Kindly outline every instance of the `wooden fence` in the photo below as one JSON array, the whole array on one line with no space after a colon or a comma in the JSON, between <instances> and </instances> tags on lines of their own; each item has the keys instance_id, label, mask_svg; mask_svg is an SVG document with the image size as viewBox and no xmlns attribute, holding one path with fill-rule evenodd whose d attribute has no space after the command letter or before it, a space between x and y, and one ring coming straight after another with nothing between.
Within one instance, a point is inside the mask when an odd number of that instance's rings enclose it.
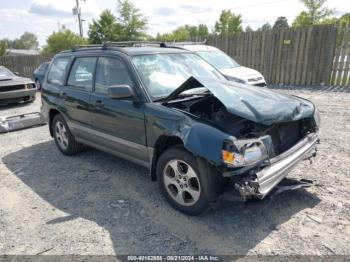
<instances>
[{"instance_id":1,"label":"wooden fence","mask_svg":"<svg viewBox=\"0 0 350 262\"><path fill-rule=\"evenodd\" d=\"M31 78L35 69L42 63L48 61L50 61L52 57L48 56L38 55L30 55L28 56L1 56L0 59L0 65L2 65L14 72L18 72L20 76L23 76Z\"/></svg>"},{"instance_id":2,"label":"wooden fence","mask_svg":"<svg viewBox=\"0 0 350 262\"><path fill-rule=\"evenodd\" d=\"M242 65L253 68L261 72L265 77L268 83L273 84L288 84L307 85L350 86L350 24L348 27L338 28L332 25L317 26L285 29L276 31L239 33L228 35L215 35L210 37L207 42L210 45L216 46L231 56ZM34 70L43 62L51 60L50 56L36 55L38 56L8 56L0 57L0 65L3 65L23 76L31 77Z\"/></svg>"},{"instance_id":3,"label":"wooden fence","mask_svg":"<svg viewBox=\"0 0 350 262\"><path fill-rule=\"evenodd\" d=\"M230 55L242 65L253 68L261 72L265 77L268 83L275 84L319 85L333 85L350 86L350 51L349 47L350 35L350 27L344 28L338 28L332 25L317 26L285 29L276 31L238 33L230 35L219 35L213 36L208 39L208 45L214 45Z\"/></svg>"}]
</instances>

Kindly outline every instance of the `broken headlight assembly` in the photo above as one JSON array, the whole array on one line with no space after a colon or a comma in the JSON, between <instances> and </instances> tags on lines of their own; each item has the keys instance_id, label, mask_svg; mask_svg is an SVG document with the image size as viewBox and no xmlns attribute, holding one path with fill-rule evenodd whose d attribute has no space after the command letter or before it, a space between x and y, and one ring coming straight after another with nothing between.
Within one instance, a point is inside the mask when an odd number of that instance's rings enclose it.
<instances>
[{"instance_id":1,"label":"broken headlight assembly","mask_svg":"<svg viewBox=\"0 0 350 262\"><path fill-rule=\"evenodd\" d=\"M251 166L259 163L263 161L268 159L268 153L264 144L261 140L257 139L248 139L246 140L225 141L222 152L222 159L224 163L231 167L238 167Z\"/></svg>"}]
</instances>

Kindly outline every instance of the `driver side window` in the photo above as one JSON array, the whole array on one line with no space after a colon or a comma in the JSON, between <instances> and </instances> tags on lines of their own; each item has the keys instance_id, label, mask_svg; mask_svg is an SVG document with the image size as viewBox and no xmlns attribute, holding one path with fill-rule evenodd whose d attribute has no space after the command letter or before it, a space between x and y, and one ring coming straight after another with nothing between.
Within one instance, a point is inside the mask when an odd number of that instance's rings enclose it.
<instances>
[{"instance_id":1,"label":"driver side window","mask_svg":"<svg viewBox=\"0 0 350 262\"><path fill-rule=\"evenodd\" d=\"M128 85L133 87L133 82L127 69L124 63L120 59L114 58L104 57L100 57L98 61L96 73L95 89L95 93L101 94L103 95L107 95L108 88L111 86L120 85Z\"/></svg>"}]
</instances>

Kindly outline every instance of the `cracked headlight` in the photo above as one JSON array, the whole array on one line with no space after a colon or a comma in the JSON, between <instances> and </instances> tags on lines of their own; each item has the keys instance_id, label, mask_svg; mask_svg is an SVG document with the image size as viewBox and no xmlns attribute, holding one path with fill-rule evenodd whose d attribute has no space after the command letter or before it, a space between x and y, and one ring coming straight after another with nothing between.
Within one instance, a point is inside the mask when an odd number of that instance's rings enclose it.
<instances>
[{"instance_id":1,"label":"cracked headlight","mask_svg":"<svg viewBox=\"0 0 350 262\"><path fill-rule=\"evenodd\" d=\"M268 158L268 154L264 145L260 140L251 142L237 140L230 146L226 145L222 151L222 158L224 163L237 167L248 166L256 164Z\"/></svg>"}]
</instances>

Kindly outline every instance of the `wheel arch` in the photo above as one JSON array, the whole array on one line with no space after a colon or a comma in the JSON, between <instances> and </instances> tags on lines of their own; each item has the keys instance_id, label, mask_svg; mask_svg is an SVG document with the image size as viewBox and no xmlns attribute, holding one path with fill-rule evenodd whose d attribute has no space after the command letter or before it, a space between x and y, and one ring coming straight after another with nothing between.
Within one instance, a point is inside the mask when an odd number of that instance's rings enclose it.
<instances>
[{"instance_id":1,"label":"wheel arch","mask_svg":"<svg viewBox=\"0 0 350 262\"><path fill-rule=\"evenodd\" d=\"M51 137L53 137L52 122L53 119L56 115L61 114L57 109L53 108L51 109L50 110L48 115L49 117L49 129Z\"/></svg>"},{"instance_id":2,"label":"wheel arch","mask_svg":"<svg viewBox=\"0 0 350 262\"><path fill-rule=\"evenodd\" d=\"M179 145L180 146L184 146L184 142L183 141L180 137L176 136L168 135L161 135L157 140L155 144L152 156L151 167L151 178L152 182L157 180L156 171L156 166L159 158L162 153L169 148L175 146Z\"/></svg>"}]
</instances>

